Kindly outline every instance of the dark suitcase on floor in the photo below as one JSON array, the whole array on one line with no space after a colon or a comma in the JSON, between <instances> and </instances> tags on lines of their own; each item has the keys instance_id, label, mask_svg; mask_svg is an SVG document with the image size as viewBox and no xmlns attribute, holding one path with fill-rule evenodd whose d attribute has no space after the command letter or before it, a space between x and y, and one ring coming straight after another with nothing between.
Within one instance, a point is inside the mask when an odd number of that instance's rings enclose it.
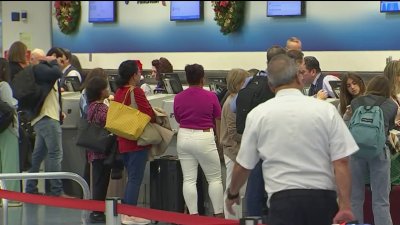
<instances>
[{"instance_id":1,"label":"dark suitcase on floor","mask_svg":"<svg viewBox=\"0 0 400 225\"><path fill-rule=\"evenodd\" d=\"M390 195L390 208L393 225L400 225L400 213L399 215L398 211L400 208L400 186L392 186L392 189ZM372 201L371 190L369 186L366 186L365 196L364 207L364 223L369 224L374 224L373 214L372 209Z\"/></svg>"},{"instance_id":2,"label":"dark suitcase on floor","mask_svg":"<svg viewBox=\"0 0 400 225\"><path fill-rule=\"evenodd\" d=\"M156 159L150 163L150 208L178 212L184 212L185 207L182 189L183 179L181 167L178 158L169 156L158 159Z\"/></svg>"}]
</instances>

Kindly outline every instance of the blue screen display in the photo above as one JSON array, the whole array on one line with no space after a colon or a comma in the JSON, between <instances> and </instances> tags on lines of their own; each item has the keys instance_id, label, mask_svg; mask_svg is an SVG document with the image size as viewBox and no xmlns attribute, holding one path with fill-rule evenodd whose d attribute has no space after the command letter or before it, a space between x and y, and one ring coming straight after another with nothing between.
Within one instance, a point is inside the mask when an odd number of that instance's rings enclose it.
<instances>
[{"instance_id":1,"label":"blue screen display","mask_svg":"<svg viewBox=\"0 0 400 225\"><path fill-rule=\"evenodd\" d=\"M170 21L189 20L200 20L201 18L201 8L200 1L171 1L170 4Z\"/></svg>"},{"instance_id":2,"label":"blue screen display","mask_svg":"<svg viewBox=\"0 0 400 225\"><path fill-rule=\"evenodd\" d=\"M115 3L112 1L89 1L89 22L92 23L110 22L114 22L115 20L115 11L114 6L115 8Z\"/></svg>"},{"instance_id":3,"label":"blue screen display","mask_svg":"<svg viewBox=\"0 0 400 225\"><path fill-rule=\"evenodd\" d=\"M399 6L400 2L398 1L381 1L380 4L380 11L383 12L400 12L400 8Z\"/></svg>"},{"instance_id":4,"label":"blue screen display","mask_svg":"<svg viewBox=\"0 0 400 225\"><path fill-rule=\"evenodd\" d=\"M301 16L303 13L302 8L302 1L268 1L267 4L267 15L268 17L279 16Z\"/></svg>"}]
</instances>

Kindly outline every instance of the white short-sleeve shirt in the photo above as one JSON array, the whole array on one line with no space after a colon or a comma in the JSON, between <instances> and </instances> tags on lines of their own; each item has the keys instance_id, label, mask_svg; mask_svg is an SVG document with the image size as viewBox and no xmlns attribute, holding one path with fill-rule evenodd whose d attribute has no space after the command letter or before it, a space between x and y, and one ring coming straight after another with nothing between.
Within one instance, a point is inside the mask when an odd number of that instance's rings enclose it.
<instances>
[{"instance_id":1,"label":"white short-sleeve shirt","mask_svg":"<svg viewBox=\"0 0 400 225\"><path fill-rule=\"evenodd\" d=\"M265 184L265 188L269 196L278 191L290 189L315 189L336 190L332 161L346 157L357 151L358 147L343 120L336 109L332 104L313 98L306 97L297 89L283 89L278 92L274 98L254 108L248 115L239 153L236 159L239 164L247 169L253 169L260 158L264 161L262 165Z\"/></svg>"}]
</instances>

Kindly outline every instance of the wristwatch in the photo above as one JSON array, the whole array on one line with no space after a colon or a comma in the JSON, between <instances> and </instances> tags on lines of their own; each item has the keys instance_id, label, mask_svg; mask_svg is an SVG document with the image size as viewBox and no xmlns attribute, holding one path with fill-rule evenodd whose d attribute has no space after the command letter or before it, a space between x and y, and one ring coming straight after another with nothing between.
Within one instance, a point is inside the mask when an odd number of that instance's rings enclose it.
<instances>
[{"instance_id":1,"label":"wristwatch","mask_svg":"<svg viewBox=\"0 0 400 225\"><path fill-rule=\"evenodd\" d=\"M233 200L239 197L239 193L235 194L231 194L230 192L230 188L228 188L227 191L227 199L232 200Z\"/></svg>"}]
</instances>

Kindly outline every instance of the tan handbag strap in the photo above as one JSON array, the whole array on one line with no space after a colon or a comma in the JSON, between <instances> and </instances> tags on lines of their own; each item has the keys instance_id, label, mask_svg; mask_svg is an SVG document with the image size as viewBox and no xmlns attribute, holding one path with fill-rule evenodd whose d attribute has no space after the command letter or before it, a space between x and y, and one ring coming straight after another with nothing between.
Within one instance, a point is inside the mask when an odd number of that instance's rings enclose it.
<instances>
[{"instance_id":1,"label":"tan handbag strap","mask_svg":"<svg viewBox=\"0 0 400 225\"><path fill-rule=\"evenodd\" d=\"M122 103L125 104L126 99L129 93L132 92L133 88L132 90L132 86L131 85L125 95L124 99Z\"/></svg>"},{"instance_id":2,"label":"tan handbag strap","mask_svg":"<svg viewBox=\"0 0 400 225\"><path fill-rule=\"evenodd\" d=\"M131 85L125 95L123 102L124 105L126 101L126 99L127 97L130 92L131 100L131 104L130 106L135 109L138 109L138 107L134 97L134 90L133 92L134 87L132 86Z\"/></svg>"},{"instance_id":3,"label":"tan handbag strap","mask_svg":"<svg viewBox=\"0 0 400 225\"><path fill-rule=\"evenodd\" d=\"M131 107L137 109L138 109L138 107L134 97L134 93L135 92L131 91Z\"/></svg>"}]
</instances>

